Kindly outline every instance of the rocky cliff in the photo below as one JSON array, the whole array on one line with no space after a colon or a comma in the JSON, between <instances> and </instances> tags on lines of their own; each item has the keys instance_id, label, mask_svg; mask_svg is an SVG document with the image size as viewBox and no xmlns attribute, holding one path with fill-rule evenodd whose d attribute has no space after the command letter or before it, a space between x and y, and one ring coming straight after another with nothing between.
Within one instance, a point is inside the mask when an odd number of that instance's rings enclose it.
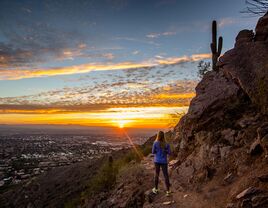
<instances>
[{"instance_id":1,"label":"rocky cliff","mask_svg":"<svg viewBox=\"0 0 268 208\"><path fill-rule=\"evenodd\" d=\"M268 207L268 154L267 150L268 146L268 28L268 13L259 19L255 31L247 30L240 31L237 36L234 48L226 52L219 60L217 64L220 67L218 72L212 71L205 74L203 78L196 88L196 97L192 100L187 114L183 117L175 128L174 133L175 140L179 141L178 154L178 163L173 175L174 182L179 181L180 185L188 189L206 192L207 197L213 197L218 201L210 207Z\"/></svg>"}]
</instances>

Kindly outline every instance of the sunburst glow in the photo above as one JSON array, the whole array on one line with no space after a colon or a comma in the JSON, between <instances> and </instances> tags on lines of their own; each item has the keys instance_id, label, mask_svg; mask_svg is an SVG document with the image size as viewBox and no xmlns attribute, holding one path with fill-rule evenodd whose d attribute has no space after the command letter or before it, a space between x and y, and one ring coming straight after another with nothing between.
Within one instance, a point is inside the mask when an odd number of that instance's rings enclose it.
<instances>
[{"instance_id":1,"label":"sunburst glow","mask_svg":"<svg viewBox=\"0 0 268 208\"><path fill-rule=\"evenodd\" d=\"M119 120L118 123L119 128L124 128L124 126L126 122L122 120Z\"/></svg>"},{"instance_id":2,"label":"sunburst glow","mask_svg":"<svg viewBox=\"0 0 268 208\"><path fill-rule=\"evenodd\" d=\"M21 124L70 124L90 126L110 126L122 128L128 127L151 128L165 128L170 121L170 117L167 115L177 112L186 112L189 107L132 107L128 108L111 108L101 112L88 112L60 113L43 113L22 113L18 114L16 113L12 114L8 113L4 114L0 117L0 123Z\"/></svg>"}]
</instances>

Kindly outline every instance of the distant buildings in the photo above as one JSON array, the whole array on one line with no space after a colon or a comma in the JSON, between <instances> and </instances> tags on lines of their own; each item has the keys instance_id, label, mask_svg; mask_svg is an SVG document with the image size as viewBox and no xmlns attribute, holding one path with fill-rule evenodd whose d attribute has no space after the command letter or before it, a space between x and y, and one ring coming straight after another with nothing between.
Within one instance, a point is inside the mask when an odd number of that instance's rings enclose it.
<instances>
[{"instance_id":1,"label":"distant buildings","mask_svg":"<svg viewBox=\"0 0 268 208\"><path fill-rule=\"evenodd\" d=\"M37 176L50 169L62 166L66 166L70 164L100 157L105 154L109 154L113 151L121 149L130 146L127 140L120 138L115 138L112 136L75 136L57 135L53 136L47 135L13 135L9 136L0 136L0 188L8 186L12 184L17 184L23 181L28 180L33 177ZM134 140L138 141L142 138L133 138Z\"/></svg>"}]
</instances>

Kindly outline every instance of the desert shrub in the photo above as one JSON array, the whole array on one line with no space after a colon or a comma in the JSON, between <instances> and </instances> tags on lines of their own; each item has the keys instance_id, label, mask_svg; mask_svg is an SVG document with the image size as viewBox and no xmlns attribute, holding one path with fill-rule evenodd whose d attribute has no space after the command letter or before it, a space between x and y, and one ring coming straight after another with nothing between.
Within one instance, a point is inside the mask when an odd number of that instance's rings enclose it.
<instances>
[{"instance_id":1,"label":"desert shrub","mask_svg":"<svg viewBox=\"0 0 268 208\"><path fill-rule=\"evenodd\" d=\"M209 71L211 71L211 66L210 62L206 62L202 60L202 61L199 62L197 68L198 66L198 74L199 78L200 78L202 79L205 74Z\"/></svg>"},{"instance_id":2,"label":"desert shrub","mask_svg":"<svg viewBox=\"0 0 268 208\"><path fill-rule=\"evenodd\" d=\"M125 183L127 181L132 180L130 181L136 180L134 181L141 185L143 178L144 170L141 164L137 164L131 165L129 164L123 167L122 168L119 173L118 176L119 183L121 182Z\"/></svg>"},{"instance_id":3,"label":"desert shrub","mask_svg":"<svg viewBox=\"0 0 268 208\"><path fill-rule=\"evenodd\" d=\"M88 194L90 195L98 192L110 190L114 184L114 183L116 180L116 176L118 171L118 167L108 163L107 161L100 169L97 174L93 177L92 177L87 186L87 189L85 193L83 194Z\"/></svg>"},{"instance_id":4,"label":"desert shrub","mask_svg":"<svg viewBox=\"0 0 268 208\"><path fill-rule=\"evenodd\" d=\"M114 160L112 164L107 161L102 165L96 175L91 178L88 183L87 186L86 190L82 193L82 198L85 196L92 195L95 193L106 191L110 190L113 186L115 184L118 172L132 161L139 162L141 159L134 150L130 150L125 156L118 159Z\"/></svg>"},{"instance_id":5,"label":"desert shrub","mask_svg":"<svg viewBox=\"0 0 268 208\"><path fill-rule=\"evenodd\" d=\"M152 146L150 145L148 145L144 147L143 146L142 151L144 156L148 156L152 151Z\"/></svg>"},{"instance_id":6,"label":"desert shrub","mask_svg":"<svg viewBox=\"0 0 268 208\"><path fill-rule=\"evenodd\" d=\"M68 201L64 204L64 208L74 208L79 206L80 204L80 198L79 197L72 200Z\"/></svg>"}]
</instances>

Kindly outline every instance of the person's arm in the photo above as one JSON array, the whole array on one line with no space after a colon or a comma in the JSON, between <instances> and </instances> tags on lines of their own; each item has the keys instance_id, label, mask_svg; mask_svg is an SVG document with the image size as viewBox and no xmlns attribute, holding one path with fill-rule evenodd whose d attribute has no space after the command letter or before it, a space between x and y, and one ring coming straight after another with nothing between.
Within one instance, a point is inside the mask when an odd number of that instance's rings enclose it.
<instances>
[{"instance_id":1,"label":"person's arm","mask_svg":"<svg viewBox=\"0 0 268 208\"><path fill-rule=\"evenodd\" d=\"M167 146L167 153L170 157L171 154L171 151L169 143Z\"/></svg>"},{"instance_id":2,"label":"person's arm","mask_svg":"<svg viewBox=\"0 0 268 208\"><path fill-rule=\"evenodd\" d=\"M152 154L155 154L156 152L155 142L154 141L152 148Z\"/></svg>"}]
</instances>

